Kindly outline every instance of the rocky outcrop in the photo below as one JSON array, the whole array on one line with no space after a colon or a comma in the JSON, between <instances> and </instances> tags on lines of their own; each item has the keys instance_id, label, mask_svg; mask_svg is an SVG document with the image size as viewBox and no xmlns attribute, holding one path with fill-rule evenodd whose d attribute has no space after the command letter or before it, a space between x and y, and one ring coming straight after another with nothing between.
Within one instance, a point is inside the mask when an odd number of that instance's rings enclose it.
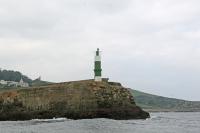
<instances>
[{"instance_id":1,"label":"rocky outcrop","mask_svg":"<svg viewBox=\"0 0 200 133\"><path fill-rule=\"evenodd\" d=\"M87 80L85 81L79 81L62 83L45 86L15 90L7 91L0 93L0 120L18 120L41 119L54 118L61 117L65 117L71 119L98 118L124 119L144 119L149 117L149 113L145 112L139 107L135 104L133 97L127 88L122 87L121 84L112 82L95 82L92 80Z\"/></svg>"}]
</instances>

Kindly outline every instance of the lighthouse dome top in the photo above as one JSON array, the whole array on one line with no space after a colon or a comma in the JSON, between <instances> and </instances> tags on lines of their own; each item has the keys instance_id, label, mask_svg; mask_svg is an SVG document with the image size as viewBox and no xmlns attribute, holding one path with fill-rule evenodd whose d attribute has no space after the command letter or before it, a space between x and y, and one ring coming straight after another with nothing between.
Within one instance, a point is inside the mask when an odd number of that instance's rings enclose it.
<instances>
[{"instance_id":1,"label":"lighthouse dome top","mask_svg":"<svg viewBox=\"0 0 200 133\"><path fill-rule=\"evenodd\" d=\"M100 52L98 47L97 49L96 54L96 56L100 56Z\"/></svg>"}]
</instances>

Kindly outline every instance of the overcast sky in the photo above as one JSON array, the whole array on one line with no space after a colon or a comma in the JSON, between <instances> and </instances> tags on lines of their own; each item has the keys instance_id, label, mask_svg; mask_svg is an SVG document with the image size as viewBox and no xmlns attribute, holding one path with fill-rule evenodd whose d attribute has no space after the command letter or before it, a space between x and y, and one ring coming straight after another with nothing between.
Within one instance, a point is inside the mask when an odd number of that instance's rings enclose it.
<instances>
[{"instance_id":1,"label":"overcast sky","mask_svg":"<svg viewBox=\"0 0 200 133\"><path fill-rule=\"evenodd\" d=\"M102 50L103 76L108 77L113 81L121 82L124 86L153 94L190 100L200 100L200 1L198 0L0 0L0 67L4 69L8 69L20 71L33 79L41 75L43 80L58 82L63 81L86 79L93 78L93 66L94 52L98 46Z\"/></svg>"}]
</instances>

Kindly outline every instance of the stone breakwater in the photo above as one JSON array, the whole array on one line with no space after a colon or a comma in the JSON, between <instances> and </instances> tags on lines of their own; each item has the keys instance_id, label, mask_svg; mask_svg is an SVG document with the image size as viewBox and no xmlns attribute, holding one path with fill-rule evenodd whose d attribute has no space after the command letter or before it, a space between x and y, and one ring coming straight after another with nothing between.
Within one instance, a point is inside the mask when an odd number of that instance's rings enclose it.
<instances>
[{"instance_id":1,"label":"stone breakwater","mask_svg":"<svg viewBox=\"0 0 200 133\"><path fill-rule=\"evenodd\" d=\"M128 89L123 87L120 83L108 82L95 82L91 80L87 80L83 81L79 81L69 82L54 84L46 86L36 87L0 92L0 120L19 120L42 119L49 119L54 118L65 117L71 119L78 119L99 118L124 119L144 119L149 117L149 113L145 112L139 107L135 105L134 99Z\"/></svg>"}]
</instances>

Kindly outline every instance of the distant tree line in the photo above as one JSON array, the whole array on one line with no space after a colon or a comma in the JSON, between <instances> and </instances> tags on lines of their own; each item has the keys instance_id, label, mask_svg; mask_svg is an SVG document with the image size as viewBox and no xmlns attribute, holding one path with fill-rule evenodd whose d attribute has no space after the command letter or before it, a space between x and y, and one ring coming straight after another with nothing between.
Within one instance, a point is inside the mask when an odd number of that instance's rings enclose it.
<instances>
[{"instance_id":1,"label":"distant tree line","mask_svg":"<svg viewBox=\"0 0 200 133\"><path fill-rule=\"evenodd\" d=\"M22 78L24 82L26 82L30 84L32 83L32 80L26 76L21 74L21 73L17 71L7 70L1 70L0 68L0 80L11 81L19 82L21 78Z\"/></svg>"}]
</instances>

